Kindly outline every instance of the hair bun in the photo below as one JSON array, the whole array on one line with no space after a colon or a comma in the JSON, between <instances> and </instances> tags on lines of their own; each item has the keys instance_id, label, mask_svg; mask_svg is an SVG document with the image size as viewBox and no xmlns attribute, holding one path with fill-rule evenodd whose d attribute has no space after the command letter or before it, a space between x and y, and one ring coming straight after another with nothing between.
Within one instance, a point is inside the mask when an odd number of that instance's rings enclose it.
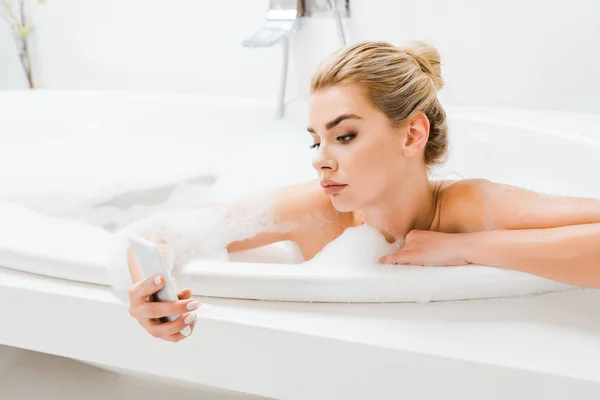
<instances>
[{"instance_id":1,"label":"hair bun","mask_svg":"<svg viewBox=\"0 0 600 400\"><path fill-rule=\"evenodd\" d=\"M398 47L403 51L413 57L418 64L422 71L430 77L434 83L438 91L443 88L444 82L441 73L441 58L436 48L425 42L421 41L411 41Z\"/></svg>"}]
</instances>

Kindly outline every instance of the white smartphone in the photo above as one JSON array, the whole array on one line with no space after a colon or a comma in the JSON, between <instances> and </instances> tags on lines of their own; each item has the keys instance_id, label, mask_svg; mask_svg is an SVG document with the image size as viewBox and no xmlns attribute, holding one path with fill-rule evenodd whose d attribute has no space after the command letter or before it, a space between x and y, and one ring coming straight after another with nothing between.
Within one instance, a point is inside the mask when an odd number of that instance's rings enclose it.
<instances>
[{"instance_id":1,"label":"white smartphone","mask_svg":"<svg viewBox=\"0 0 600 400\"><path fill-rule=\"evenodd\" d=\"M177 296L177 290L170 273L161 256L159 247L153 242L142 237L132 236L129 239L131 246L139 265L144 274L145 278L160 274L164 277L165 281L164 287L155 293L152 297L152 301L165 302L171 302L179 300ZM166 317L164 319L169 322L178 318L179 314Z\"/></svg>"}]
</instances>

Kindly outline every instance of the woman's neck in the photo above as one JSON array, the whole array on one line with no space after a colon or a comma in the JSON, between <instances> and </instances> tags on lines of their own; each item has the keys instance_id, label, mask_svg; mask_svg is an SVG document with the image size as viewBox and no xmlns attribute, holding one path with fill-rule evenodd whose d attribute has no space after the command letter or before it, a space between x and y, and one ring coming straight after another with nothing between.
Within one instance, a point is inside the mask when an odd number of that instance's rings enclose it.
<instances>
[{"instance_id":1,"label":"woman's neck","mask_svg":"<svg viewBox=\"0 0 600 400\"><path fill-rule=\"evenodd\" d=\"M408 179L391 188L379 201L364 208L360 212L363 222L374 227L380 231L390 243L402 239L413 229L426 230L430 229L435 213L434 184L430 182L426 171L406 174Z\"/></svg>"}]
</instances>

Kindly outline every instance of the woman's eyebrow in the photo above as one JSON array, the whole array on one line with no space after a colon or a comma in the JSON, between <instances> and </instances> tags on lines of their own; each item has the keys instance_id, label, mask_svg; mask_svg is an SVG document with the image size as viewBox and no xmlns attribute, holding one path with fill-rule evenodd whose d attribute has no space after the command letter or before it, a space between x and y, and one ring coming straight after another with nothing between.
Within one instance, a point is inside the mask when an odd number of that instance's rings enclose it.
<instances>
[{"instance_id":1,"label":"woman's eyebrow","mask_svg":"<svg viewBox=\"0 0 600 400\"><path fill-rule=\"evenodd\" d=\"M362 118L355 114L344 114L337 117L333 120L329 122L325 125L326 129L329 130L333 128L337 125L344 120L349 119L362 119ZM314 129L308 126L307 130L312 133L315 133Z\"/></svg>"}]
</instances>

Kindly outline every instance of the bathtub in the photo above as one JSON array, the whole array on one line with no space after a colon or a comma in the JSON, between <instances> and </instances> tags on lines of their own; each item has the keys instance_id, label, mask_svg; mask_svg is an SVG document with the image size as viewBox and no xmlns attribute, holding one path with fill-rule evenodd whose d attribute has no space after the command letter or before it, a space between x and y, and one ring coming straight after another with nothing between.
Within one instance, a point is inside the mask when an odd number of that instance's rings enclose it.
<instances>
[{"instance_id":1,"label":"bathtub","mask_svg":"<svg viewBox=\"0 0 600 400\"><path fill-rule=\"evenodd\" d=\"M136 326L107 272L115 230L138 218L168 208L229 200L255 191L314 178L310 165L305 104L291 104L285 120L273 120L274 105L248 100L169 94L38 91L1 92L0 159L0 310L5 322L0 330L0 344L69 357L117 371L159 377L175 382L275 398L378 398L391 394L425 398L452 393L467 398L541 397L546 398L591 398L600 395L600 292L579 289L526 274L480 266L451 269L398 268L350 270L266 262L258 256L236 262L201 261L185 266L176 276L201 303L195 335L176 345L156 341ZM466 107L447 107L452 140L449 161L433 175L441 177L481 177L551 193L600 197L600 185L592 185L600 168L600 115Z\"/></svg>"}]
</instances>

